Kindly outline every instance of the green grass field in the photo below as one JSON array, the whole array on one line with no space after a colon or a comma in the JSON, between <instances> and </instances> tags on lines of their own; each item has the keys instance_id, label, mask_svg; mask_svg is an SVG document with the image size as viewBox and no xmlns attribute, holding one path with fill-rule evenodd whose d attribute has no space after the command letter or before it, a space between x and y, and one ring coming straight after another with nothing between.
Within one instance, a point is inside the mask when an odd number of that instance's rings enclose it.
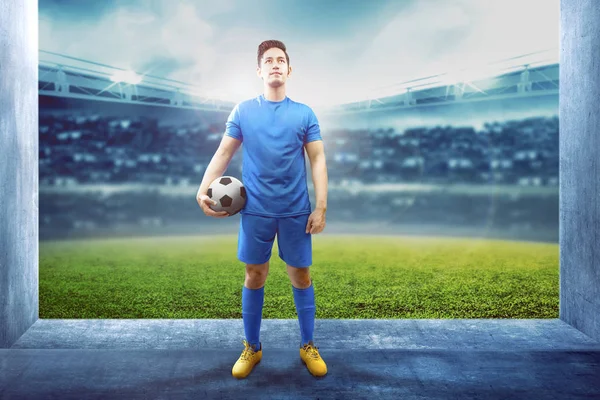
<instances>
[{"instance_id":1,"label":"green grass field","mask_svg":"<svg viewBox=\"0 0 600 400\"><path fill-rule=\"evenodd\" d=\"M314 264L311 270L316 292L317 318L557 318L559 302L559 249L557 244L498 241L476 239L387 236L338 236L323 234L314 236ZM241 318L241 294L244 277L244 266L236 258L237 240L235 236L201 237L178 237L50 242L40 242L40 318ZM275 244L265 291L263 318L296 318L291 286L283 262L278 258Z\"/></svg>"}]
</instances>

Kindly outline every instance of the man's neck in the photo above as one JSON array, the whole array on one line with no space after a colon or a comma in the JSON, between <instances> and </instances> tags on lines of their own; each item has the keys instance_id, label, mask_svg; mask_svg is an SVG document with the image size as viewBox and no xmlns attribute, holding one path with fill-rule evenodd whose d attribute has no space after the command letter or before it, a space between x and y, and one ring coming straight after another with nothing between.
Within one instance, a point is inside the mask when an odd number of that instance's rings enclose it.
<instances>
[{"instance_id":1,"label":"man's neck","mask_svg":"<svg viewBox=\"0 0 600 400\"><path fill-rule=\"evenodd\" d=\"M284 100L286 96L285 85L277 88L269 87L271 86L266 85L264 89L264 96L267 100L276 102Z\"/></svg>"}]
</instances>

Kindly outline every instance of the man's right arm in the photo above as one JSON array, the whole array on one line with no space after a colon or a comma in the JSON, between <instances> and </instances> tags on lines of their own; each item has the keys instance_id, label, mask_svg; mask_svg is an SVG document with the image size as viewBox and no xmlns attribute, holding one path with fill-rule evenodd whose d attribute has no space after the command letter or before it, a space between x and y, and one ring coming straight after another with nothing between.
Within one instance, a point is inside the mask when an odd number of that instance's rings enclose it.
<instances>
[{"instance_id":1,"label":"man's right arm","mask_svg":"<svg viewBox=\"0 0 600 400\"><path fill-rule=\"evenodd\" d=\"M214 180L223 175L230 163L237 150L238 150L242 142L239 140L227 135L224 135L219 146L206 169L196 197L199 204L202 208L202 197L207 195L208 189L210 185Z\"/></svg>"},{"instance_id":2,"label":"man's right arm","mask_svg":"<svg viewBox=\"0 0 600 400\"><path fill-rule=\"evenodd\" d=\"M217 178L223 175L230 163L234 155L241 145L241 141L227 135L224 135L219 146L206 169L205 173L198 192L200 194L206 194L211 183Z\"/></svg>"}]
</instances>

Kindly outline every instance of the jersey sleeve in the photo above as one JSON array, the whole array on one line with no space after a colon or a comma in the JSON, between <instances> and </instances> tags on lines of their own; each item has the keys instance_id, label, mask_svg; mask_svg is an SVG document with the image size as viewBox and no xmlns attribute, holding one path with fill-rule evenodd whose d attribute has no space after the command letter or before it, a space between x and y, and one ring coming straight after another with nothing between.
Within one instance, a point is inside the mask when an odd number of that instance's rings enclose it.
<instances>
[{"instance_id":1,"label":"jersey sleeve","mask_svg":"<svg viewBox=\"0 0 600 400\"><path fill-rule=\"evenodd\" d=\"M304 141L305 144L314 141L318 140L322 140L320 126L317 118L315 114L311 108L308 108L308 115Z\"/></svg>"},{"instance_id":2,"label":"jersey sleeve","mask_svg":"<svg viewBox=\"0 0 600 400\"><path fill-rule=\"evenodd\" d=\"M242 132L240 126L240 121L239 104L234 107L234 108L231 112L226 122L225 135L232 137L241 141L243 141L243 137Z\"/></svg>"}]
</instances>

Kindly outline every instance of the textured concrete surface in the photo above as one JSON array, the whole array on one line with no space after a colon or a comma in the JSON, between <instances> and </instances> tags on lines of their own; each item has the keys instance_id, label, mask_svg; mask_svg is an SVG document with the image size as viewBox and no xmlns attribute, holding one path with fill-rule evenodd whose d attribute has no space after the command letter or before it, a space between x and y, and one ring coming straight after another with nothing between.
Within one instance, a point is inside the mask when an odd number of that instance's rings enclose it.
<instances>
[{"instance_id":1,"label":"textured concrete surface","mask_svg":"<svg viewBox=\"0 0 600 400\"><path fill-rule=\"evenodd\" d=\"M40 320L10 349L0 350L0 398L44 399L49 398L72 399L110 398L115 399L169 399L180 398L235 399L368 399L578 399L600 397L600 344L561 320L318 320L315 339L330 372L323 378L312 378L300 360L297 348L298 328L296 320L263 320L263 359L247 379L238 381L231 376L231 367L241 352L242 321L216 320Z\"/></svg>"},{"instance_id":2,"label":"textured concrete surface","mask_svg":"<svg viewBox=\"0 0 600 400\"><path fill-rule=\"evenodd\" d=\"M297 350L274 350L264 353L263 359L247 379L237 381L231 375L232 364L239 355L237 350L208 349L204 351L196 350L0 350L0 398L7 399L269 399L440 399L448 400L487 399L546 399L567 400L600 398L600 384L595 372L600 366L600 351L520 351L502 350L491 351L453 350L322 350L330 371L324 378L313 378L301 363Z\"/></svg>"},{"instance_id":3,"label":"textured concrete surface","mask_svg":"<svg viewBox=\"0 0 600 400\"><path fill-rule=\"evenodd\" d=\"M0 4L0 348L8 347L38 319L38 108L38 10L36 1L20 1L2 0Z\"/></svg>"},{"instance_id":4,"label":"textured concrete surface","mask_svg":"<svg viewBox=\"0 0 600 400\"><path fill-rule=\"evenodd\" d=\"M362 348L367 349L417 349L524 350L583 349L600 350L600 343L558 319L502 319L355 320L320 320L315 321L315 341L317 345L330 349ZM13 345L11 349L185 349L218 348L241 349L244 332L242 320L52 320L40 319ZM294 349L300 341L298 320L278 320L264 319L261 324L261 341L265 349Z\"/></svg>"},{"instance_id":5,"label":"textured concrete surface","mask_svg":"<svg viewBox=\"0 0 600 400\"><path fill-rule=\"evenodd\" d=\"M560 280L560 318L600 341L600 105L600 0L561 0L561 36L559 113L560 117L559 147L560 159Z\"/></svg>"}]
</instances>

